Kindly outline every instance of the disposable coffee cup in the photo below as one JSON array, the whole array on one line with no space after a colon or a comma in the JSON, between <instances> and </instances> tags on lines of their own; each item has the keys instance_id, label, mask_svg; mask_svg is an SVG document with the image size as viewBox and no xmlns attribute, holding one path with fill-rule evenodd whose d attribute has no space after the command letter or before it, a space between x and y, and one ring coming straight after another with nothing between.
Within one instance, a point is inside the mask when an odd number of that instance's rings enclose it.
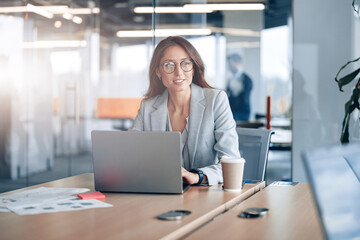
<instances>
[{"instance_id":1,"label":"disposable coffee cup","mask_svg":"<svg viewBox=\"0 0 360 240\"><path fill-rule=\"evenodd\" d=\"M223 180L224 190L227 191L241 191L242 185L244 168L245 160L244 158L238 158L222 157L220 161L221 161L222 168Z\"/></svg>"}]
</instances>

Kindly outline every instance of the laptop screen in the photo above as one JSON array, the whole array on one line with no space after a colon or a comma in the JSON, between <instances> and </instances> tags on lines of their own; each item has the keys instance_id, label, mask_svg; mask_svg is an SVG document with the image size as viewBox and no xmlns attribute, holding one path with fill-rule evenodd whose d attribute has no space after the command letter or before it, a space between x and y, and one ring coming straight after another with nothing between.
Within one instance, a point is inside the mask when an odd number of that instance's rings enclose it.
<instances>
[{"instance_id":1,"label":"laptop screen","mask_svg":"<svg viewBox=\"0 0 360 240\"><path fill-rule=\"evenodd\" d=\"M308 176L311 184L313 193L323 227L324 233L328 239L359 239L360 233L360 183L359 179L360 169L360 144L351 144L353 145L327 147L314 150L306 151L302 154Z\"/></svg>"}]
</instances>

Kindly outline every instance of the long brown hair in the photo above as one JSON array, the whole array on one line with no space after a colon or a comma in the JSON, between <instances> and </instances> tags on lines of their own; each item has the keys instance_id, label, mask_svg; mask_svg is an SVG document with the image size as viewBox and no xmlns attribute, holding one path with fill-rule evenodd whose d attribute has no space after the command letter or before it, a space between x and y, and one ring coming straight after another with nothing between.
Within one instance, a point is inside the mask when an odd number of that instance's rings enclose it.
<instances>
[{"instance_id":1,"label":"long brown hair","mask_svg":"<svg viewBox=\"0 0 360 240\"><path fill-rule=\"evenodd\" d=\"M148 99L162 93L166 88L156 74L156 69L160 67L160 61L166 49L173 46L179 46L183 48L194 62L194 72L193 83L194 83L201 87L208 88L212 88L206 81L204 75L205 67L204 69L204 64L198 52L191 43L184 38L179 36L169 36L159 42L155 49L150 63L149 74L149 78L150 82L148 91L145 95L145 98Z\"/></svg>"}]
</instances>

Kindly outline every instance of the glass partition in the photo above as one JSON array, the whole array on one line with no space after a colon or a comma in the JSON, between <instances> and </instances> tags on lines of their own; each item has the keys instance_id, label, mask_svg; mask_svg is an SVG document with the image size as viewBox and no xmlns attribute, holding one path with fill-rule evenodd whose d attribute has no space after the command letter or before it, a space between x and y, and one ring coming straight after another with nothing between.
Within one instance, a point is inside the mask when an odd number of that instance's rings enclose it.
<instances>
[{"instance_id":1,"label":"glass partition","mask_svg":"<svg viewBox=\"0 0 360 240\"><path fill-rule=\"evenodd\" d=\"M296 181L307 181L305 170L301 157L301 152L307 149L337 144L342 144L341 137L346 130L346 125L342 125L347 122L349 131L348 142L360 142L359 119L359 111L356 107L356 98L353 94L358 85L359 78L358 74L349 77L348 84L344 85L341 92L338 83L334 80L339 70L348 62L353 61L344 67L338 77L338 80L358 69L360 65L359 61L354 61L360 57L359 45L360 35L360 16L358 11L359 1L353 1L319 0L315 1L303 0L294 0L294 61L293 65L294 71L293 79L294 83L293 108L293 161L293 176ZM352 107L353 111L347 116L344 112ZM308 5L312 5L310 12L309 10Z\"/></svg>"},{"instance_id":2,"label":"glass partition","mask_svg":"<svg viewBox=\"0 0 360 240\"><path fill-rule=\"evenodd\" d=\"M85 172L92 172L92 168L88 132L91 128L89 122L92 118L94 105L92 101L93 87L92 83L98 80L100 35L98 26L100 9L98 3L91 1L49 1L45 2L33 1L0 1L0 42L1 88L0 147L0 162L1 192L74 175Z\"/></svg>"},{"instance_id":3,"label":"glass partition","mask_svg":"<svg viewBox=\"0 0 360 240\"><path fill-rule=\"evenodd\" d=\"M142 99L148 88L148 68L154 47L163 38L170 35L180 35L188 39L200 53L206 68L206 79L211 86L227 91L239 126L244 123L256 123L264 126L267 94L273 96L272 112L274 117L289 118L291 88L286 51L282 47L288 40L283 39L292 33L286 26L275 31L265 30L269 17L277 7L272 6L276 1L245 1L256 5L244 5L244 1L231 1L224 5L213 5L224 2L213 0L191 1L147 0L104 1L82 0L30 1L0 1L0 8L0 136L0 192L6 191L87 172L92 172L91 143L91 130L127 130L132 124ZM274 61L271 57L275 50L281 51L281 56ZM280 35L281 41L272 38ZM239 107L238 102L248 102Z\"/></svg>"}]
</instances>

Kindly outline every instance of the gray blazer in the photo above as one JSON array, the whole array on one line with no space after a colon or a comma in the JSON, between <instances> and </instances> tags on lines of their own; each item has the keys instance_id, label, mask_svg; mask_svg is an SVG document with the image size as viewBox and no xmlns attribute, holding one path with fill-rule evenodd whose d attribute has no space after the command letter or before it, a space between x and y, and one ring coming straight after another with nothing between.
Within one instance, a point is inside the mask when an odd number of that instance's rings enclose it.
<instances>
[{"instance_id":1,"label":"gray blazer","mask_svg":"<svg viewBox=\"0 0 360 240\"><path fill-rule=\"evenodd\" d=\"M217 89L201 88L195 84L191 84L191 97L187 144L191 163L191 169L201 169L207 177L209 185L213 185L222 182L222 171L219 159L224 155L232 157L239 157L240 155L238 148L238 136L236 130L236 125L230 108L228 99L225 92ZM152 98L142 101L138 114L134 122L132 129L142 131L166 131L166 125L168 113L167 105L168 99L168 93L167 88L163 93Z\"/></svg>"}]
</instances>

